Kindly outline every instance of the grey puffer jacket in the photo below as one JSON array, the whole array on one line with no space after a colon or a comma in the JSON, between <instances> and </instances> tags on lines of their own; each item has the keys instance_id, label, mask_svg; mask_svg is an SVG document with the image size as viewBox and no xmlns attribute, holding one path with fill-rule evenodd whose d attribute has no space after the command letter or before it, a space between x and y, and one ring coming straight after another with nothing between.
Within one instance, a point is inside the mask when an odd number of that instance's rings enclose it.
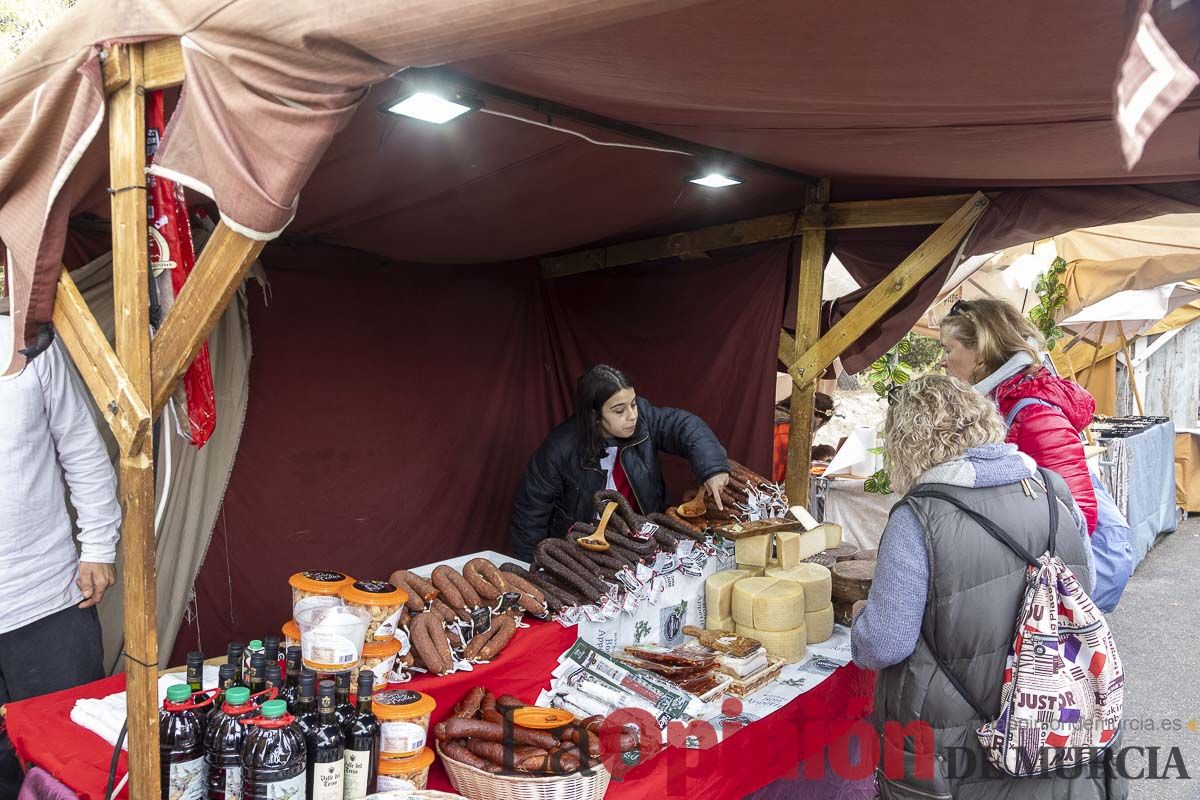
<instances>
[{"instance_id":1,"label":"grey puffer jacket","mask_svg":"<svg viewBox=\"0 0 1200 800\"><path fill-rule=\"evenodd\" d=\"M881 735L881 769L877 776L882 800L1124 800L1128 785L1105 764L1082 768L1081 774L1012 778L990 767L974 732L981 722L972 700L992 719L997 718L1006 659L1026 584L1026 563L958 508L943 499L915 496L932 489L952 496L1008 533L1018 545L1035 556L1047 550L1050 516L1046 493L1032 480L984 489L924 483L900 501L911 506L921 525L930 568L929 585L920 638L911 657L878 673L875 700L876 725ZM1055 551L1089 592L1091 588L1084 546L1065 504L1059 508ZM932 777L918 777L920 737L900 737L899 730L912 724L932 728ZM1069 490L1059 475L1045 471L1056 498L1069 498Z\"/></svg>"}]
</instances>

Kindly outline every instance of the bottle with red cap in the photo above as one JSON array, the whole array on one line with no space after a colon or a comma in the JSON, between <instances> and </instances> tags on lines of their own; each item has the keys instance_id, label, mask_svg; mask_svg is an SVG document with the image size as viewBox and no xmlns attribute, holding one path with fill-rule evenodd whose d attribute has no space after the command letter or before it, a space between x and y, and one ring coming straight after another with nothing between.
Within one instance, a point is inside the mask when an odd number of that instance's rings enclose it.
<instances>
[{"instance_id":1,"label":"bottle with red cap","mask_svg":"<svg viewBox=\"0 0 1200 800\"><path fill-rule=\"evenodd\" d=\"M206 768L203 745L203 727L200 712L192 701L192 692L186 684L175 684L168 687L166 699L160 712L160 738L161 794L163 800L204 800L206 785Z\"/></svg>"},{"instance_id":2,"label":"bottle with red cap","mask_svg":"<svg viewBox=\"0 0 1200 800\"><path fill-rule=\"evenodd\" d=\"M306 747L304 737L294 719L287 711L286 702L272 699L261 706L261 716L248 720L246 734L241 753L243 798L247 800L304 800L306 793Z\"/></svg>"}]
</instances>

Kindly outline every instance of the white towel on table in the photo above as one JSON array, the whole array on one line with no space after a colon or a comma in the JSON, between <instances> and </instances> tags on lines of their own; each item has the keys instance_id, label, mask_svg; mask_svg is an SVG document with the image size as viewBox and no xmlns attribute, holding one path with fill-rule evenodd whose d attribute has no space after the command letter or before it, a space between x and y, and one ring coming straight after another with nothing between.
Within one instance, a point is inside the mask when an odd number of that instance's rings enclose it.
<instances>
[{"instance_id":1,"label":"white towel on table","mask_svg":"<svg viewBox=\"0 0 1200 800\"><path fill-rule=\"evenodd\" d=\"M114 747L121 729L125 725L127 714L125 692L118 692L102 698L85 698L77 700L70 714L71 721L99 735ZM186 683L186 673L179 672L161 675L158 682L158 699L160 706L166 696L167 688L172 685ZM205 665L202 683L205 689L215 688L219 676L218 667ZM127 738L122 745L123 749L127 749Z\"/></svg>"}]
</instances>

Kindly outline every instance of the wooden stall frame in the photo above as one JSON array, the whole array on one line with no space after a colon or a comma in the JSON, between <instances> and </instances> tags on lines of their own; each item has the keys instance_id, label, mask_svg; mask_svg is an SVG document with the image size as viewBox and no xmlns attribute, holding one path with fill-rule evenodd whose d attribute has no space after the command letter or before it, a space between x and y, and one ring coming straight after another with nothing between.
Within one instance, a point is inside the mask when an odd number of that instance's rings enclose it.
<instances>
[{"instance_id":1,"label":"wooden stall frame","mask_svg":"<svg viewBox=\"0 0 1200 800\"><path fill-rule=\"evenodd\" d=\"M181 84L186 77L180 40L170 38L139 43L107 47L102 75L108 100L116 348L111 348L66 270L59 279L54 322L118 441L125 581L125 630L131 797L148 798L160 793L157 706L158 663L154 524L154 467L149 426L220 317L263 245L219 224L197 262L196 268L152 343L149 328L146 271L148 267L144 133L144 93ZM812 400L816 378L846 346L891 308L965 236L989 202L982 193L829 204L829 180L823 180L810 191L801 212L768 216L647 240L541 259L544 276L555 277L674 256L699 256L723 248L802 235L797 337L781 336L779 355L793 376L792 433L789 449L789 490L807 500ZM824 337L817 338L826 231L834 229L939 224L939 229Z\"/></svg>"}]
</instances>

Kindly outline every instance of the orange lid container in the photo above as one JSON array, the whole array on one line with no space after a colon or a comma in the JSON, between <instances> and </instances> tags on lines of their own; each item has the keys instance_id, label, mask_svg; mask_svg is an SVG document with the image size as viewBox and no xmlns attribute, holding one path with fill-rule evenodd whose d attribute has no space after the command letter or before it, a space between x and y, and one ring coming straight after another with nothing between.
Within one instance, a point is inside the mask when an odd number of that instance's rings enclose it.
<instances>
[{"instance_id":1,"label":"orange lid container","mask_svg":"<svg viewBox=\"0 0 1200 800\"><path fill-rule=\"evenodd\" d=\"M285 639L292 641L299 642L301 637L300 630L297 622L294 619L287 622L282 626L281 631Z\"/></svg>"},{"instance_id":2,"label":"orange lid container","mask_svg":"<svg viewBox=\"0 0 1200 800\"><path fill-rule=\"evenodd\" d=\"M401 648L400 641L394 638L387 640L375 640L364 644L362 654L362 659L375 658L386 658L398 654Z\"/></svg>"},{"instance_id":3,"label":"orange lid container","mask_svg":"<svg viewBox=\"0 0 1200 800\"><path fill-rule=\"evenodd\" d=\"M404 759L379 759L379 770L380 774L398 777L414 773L420 770L426 769L433 764L435 757L433 749L426 747L413 757Z\"/></svg>"},{"instance_id":4,"label":"orange lid container","mask_svg":"<svg viewBox=\"0 0 1200 800\"><path fill-rule=\"evenodd\" d=\"M399 720L414 719L431 715L436 707L436 701L428 695L412 690L388 690L374 694L372 702L372 712L381 720Z\"/></svg>"},{"instance_id":5,"label":"orange lid container","mask_svg":"<svg viewBox=\"0 0 1200 800\"><path fill-rule=\"evenodd\" d=\"M360 605L381 606L398 606L404 604L408 598L407 593L387 581L368 580L353 582L342 585L337 593L347 602Z\"/></svg>"},{"instance_id":6,"label":"orange lid container","mask_svg":"<svg viewBox=\"0 0 1200 800\"><path fill-rule=\"evenodd\" d=\"M307 593L321 595L338 595L343 587L353 582L352 578L342 573L331 570L310 570L293 574L289 579L289 583L293 588Z\"/></svg>"}]
</instances>

